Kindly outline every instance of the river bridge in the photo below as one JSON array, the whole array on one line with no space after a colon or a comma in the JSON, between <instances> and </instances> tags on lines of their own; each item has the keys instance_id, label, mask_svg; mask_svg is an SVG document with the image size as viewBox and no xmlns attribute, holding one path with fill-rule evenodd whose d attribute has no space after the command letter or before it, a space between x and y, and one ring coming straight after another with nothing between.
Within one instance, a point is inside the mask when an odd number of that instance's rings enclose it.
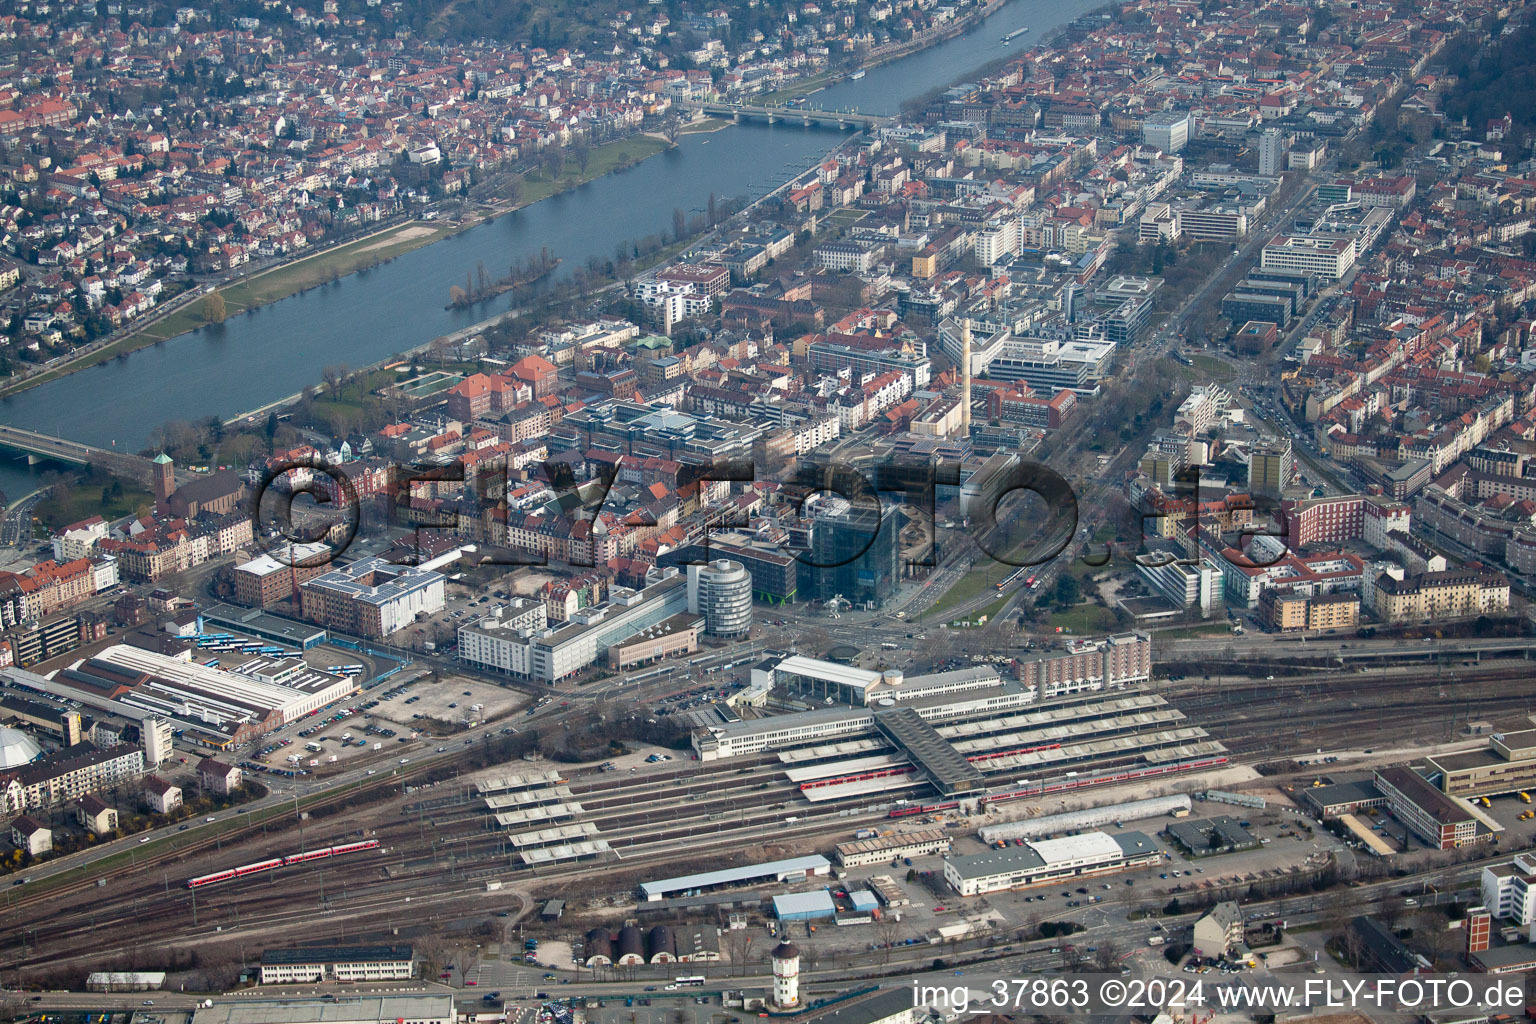
<instances>
[{"instance_id":1,"label":"river bridge","mask_svg":"<svg viewBox=\"0 0 1536 1024\"><path fill-rule=\"evenodd\" d=\"M84 466L89 465L102 469L112 474L144 483L150 482L152 466L150 460L141 456L98 447L13 426L0 426L0 445L26 454L30 463L48 459Z\"/></svg>"},{"instance_id":2,"label":"river bridge","mask_svg":"<svg viewBox=\"0 0 1536 1024\"><path fill-rule=\"evenodd\" d=\"M690 104L691 109L698 110L706 116L728 118L738 122L743 119L761 119L771 123L800 123L806 126L819 125L848 130L862 130L887 126L896 122L894 117L849 112L827 111L803 106L799 107L708 102Z\"/></svg>"}]
</instances>

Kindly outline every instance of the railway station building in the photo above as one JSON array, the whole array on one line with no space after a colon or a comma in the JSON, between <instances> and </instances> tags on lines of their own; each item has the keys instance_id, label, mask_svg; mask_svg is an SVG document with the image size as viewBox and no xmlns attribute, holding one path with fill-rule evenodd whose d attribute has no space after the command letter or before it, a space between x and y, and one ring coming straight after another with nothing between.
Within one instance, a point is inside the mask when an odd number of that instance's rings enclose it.
<instances>
[{"instance_id":1,"label":"railway station building","mask_svg":"<svg viewBox=\"0 0 1536 1024\"><path fill-rule=\"evenodd\" d=\"M268 949L263 952L259 974L260 984L285 984L330 981L345 983L368 981L410 980L415 976L415 963L412 947L408 945L389 946L310 947Z\"/></svg>"},{"instance_id":2,"label":"railway station building","mask_svg":"<svg viewBox=\"0 0 1536 1024\"><path fill-rule=\"evenodd\" d=\"M945 797L975 795L984 788L982 772L963 756L911 707L880 709L875 714L875 726L897 749L911 759L921 773L940 794Z\"/></svg>"},{"instance_id":3,"label":"railway station building","mask_svg":"<svg viewBox=\"0 0 1536 1024\"><path fill-rule=\"evenodd\" d=\"M947 857L944 864L944 878L955 892L963 896L971 896L1111 873L1157 863L1165 856L1149 837L1139 832L1127 832L1116 835L1096 831L1055 839L1031 840L1023 844L977 854Z\"/></svg>"}]
</instances>

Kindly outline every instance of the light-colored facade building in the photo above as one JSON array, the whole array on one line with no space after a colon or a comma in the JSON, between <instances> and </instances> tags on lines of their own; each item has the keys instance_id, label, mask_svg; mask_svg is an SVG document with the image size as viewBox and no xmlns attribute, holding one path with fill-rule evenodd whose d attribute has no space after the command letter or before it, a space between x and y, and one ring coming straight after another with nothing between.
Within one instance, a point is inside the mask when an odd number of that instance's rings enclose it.
<instances>
[{"instance_id":1,"label":"light-colored facade building","mask_svg":"<svg viewBox=\"0 0 1536 1024\"><path fill-rule=\"evenodd\" d=\"M438 572L394 564L382 558L369 558L323 573L300 586L302 616L329 628L364 637L381 638L396 632L413 622L418 614L433 614L444 609L444 577Z\"/></svg>"},{"instance_id":2,"label":"light-colored facade building","mask_svg":"<svg viewBox=\"0 0 1536 1024\"><path fill-rule=\"evenodd\" d=\"M1486 866L1483 870L1480 883L1483 904L1494 917L1526 927L1536 922L1536 854L1522 853L1510 863Z\"/></svg>"},{"instance_id":3,"label":"light-colored facade building","mask_svg":"<svg viewBox=\"0 0 1536 1024\"><path fill-rule=\"evenodd\" d=\"M1267 270L1295 270L1317 274L1329 281L1339 281L1353 266L1357 255L1355 240L1352 236L1330 235L1279 235L1264 245L1261 254L1261 267Z\"/></svg>"},{"instance_id":4,"label":"light-colored facade building","mask_svg":"<svg viewBox=\"0 0 1536 1024\"><path fill-rule=\"evenodd\" d=\"M1148 115L1143 121L1143 140L1145 144L1168 154L1178 153L1188 145L1191 127L1191 117L1187 111L1159 111Z\"/></svg>"},{"instance_id":5,"label":"light-colored facade building","mask_svg":"<svg viewBox=\"0 0 1536 1024\"><path fill-rule=\"evenodd\" d=\"M1237 903L1230 901L1224 901L1217 904L1198 919L1193 927L1193 948L1203 956L1223 957L1244 943L1244 917Z\"/></svg>"},{"instance_id":6,"label":"light-colored facade building","mask_svg":"<svg viewBox=\"0 0 1536 1024\"><path fill-rule=\"evenodd\" d=\"M1399 579L1385 572L1376 575L1372 590L1373 612L1386 623L1409 623L1502 614L1509 609L1510 582L1498 573L1466 569L1453 569L1436 572L1428 572Z\"/></svg>"},{"instance_id":7,"label":"light-colored facade building","mask_svg":"<svg viewBox=\"0 0 1536 1024\"><path fill-rule=\"evenodd\" d=\"M1127 832L1112 836L1103 832L1089 832L1063 838L1034 840L985 853L948 857L944 864L944 878L951 888L962 896L975 896L997 891L1060 883L1064 880L1095 876L1160 862L1164 855L1148 837L1138 832Z\"/></svg>"},{"instance_id":8,"label":"light-colored facade building","mask_svg":"<svg viewBox=\"0 0 1536 1024\"><path fill-rule=\"evenodd\" d=\"M344 983L409 980L415 976L415 963L412 946L333 947L269 949L264 951L260 967L260 983L265 984L288 984L330 982Z\"/></svg>"},{"instance_id":9,"label":"light-colored facade building","mask_svg":"<svg viewBox=\"0 0 1536 1024\"><path fill-rule=\"evenodd\" d=\"M751 576L741 563L725 559L716 559L705 565L688 565L687 570L687 611L704 617L705 631L712 636L727 638L746 637L750 632L753 620Z\"/></svg>"},{"instance_id":10,"label":"light-colored facade building","mask_svg":"<svg viewBox=\"0 0 1536 1024\"><path fill-rule=\"evenodd\" d=\"M37 857L52 850L52 830L24 814L11 823L11 838L14 845L30 856Z\"/></svg>"}]
</instances>

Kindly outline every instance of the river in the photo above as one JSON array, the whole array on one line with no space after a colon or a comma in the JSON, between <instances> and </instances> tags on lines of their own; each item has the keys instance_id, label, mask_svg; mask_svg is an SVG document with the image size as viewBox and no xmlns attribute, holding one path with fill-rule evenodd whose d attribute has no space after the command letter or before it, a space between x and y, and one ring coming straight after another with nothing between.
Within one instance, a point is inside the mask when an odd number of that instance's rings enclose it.
<instances>
[{"instance_id":1,"label":"river","mask_svg":"<svg viewBox=\"0 0 1536 1024\"><path fill-rule=\"evenodd\" d=\"M710 194L758 198L806 168L837 143L839 133L831 129L743 123L712 133L682 136L678 147L624 170L320 288L0 400L0 422L130 451L146 447L156 426L171 419L192 420L211 415L229 418L316 384L325 365L365 366L490 316L506 307L506 297L458 312L444 310L449 288L482 262L493 275L547 247L573 269L593 257L612 259L616 243L671 229L673 209L700 210ZM880 114L897 113L902 100L959 80L991 61L1022 51L1103 0L1013 0L961 36L868 71L864 79L840 83L813 96L812 106ZM37 486L37 471L9 459L0 464L0 488L15 497ZM1000 37L1027 24L1032 31L1005 46Z\"/></svg>"}]
</instances>

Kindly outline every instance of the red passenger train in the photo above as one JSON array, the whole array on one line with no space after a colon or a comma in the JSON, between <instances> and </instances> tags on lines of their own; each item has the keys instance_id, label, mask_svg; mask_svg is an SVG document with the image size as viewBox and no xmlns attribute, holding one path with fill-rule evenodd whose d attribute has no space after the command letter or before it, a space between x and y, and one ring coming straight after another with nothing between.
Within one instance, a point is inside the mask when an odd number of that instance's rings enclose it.
<instances>
[{"instance_id":1,"label":"red passenger train","mask_svg":"<svg viewBox=\"0 0 1536 1024\"><path fill-rule=\"evenodd\" d=\"M186 887L195 889L269 870L378 848L378 840L363 840L270 859L190 879Z\"/></svg>"},{"instance_id":2,"label":"red passenger train","mask_svg":"<svg viewBox=\"0 0 1536 1024\"><path fill-rule=\"evenodd\" d=\"M1009 791L984 793L981 797L983 805L1098 785L1124 782L1179 772L1215 767L1228 763L1228 758L1220 754L1206 757L1172 762L1165 764L1134 768L1130 767L1111 768L1095 774L1059 776L1053 781L1028 785ZM895 818L953 810L960 806L958 800L940 803L899 805L888 812L888 817Z\"/></svg>"}]
</instances>

